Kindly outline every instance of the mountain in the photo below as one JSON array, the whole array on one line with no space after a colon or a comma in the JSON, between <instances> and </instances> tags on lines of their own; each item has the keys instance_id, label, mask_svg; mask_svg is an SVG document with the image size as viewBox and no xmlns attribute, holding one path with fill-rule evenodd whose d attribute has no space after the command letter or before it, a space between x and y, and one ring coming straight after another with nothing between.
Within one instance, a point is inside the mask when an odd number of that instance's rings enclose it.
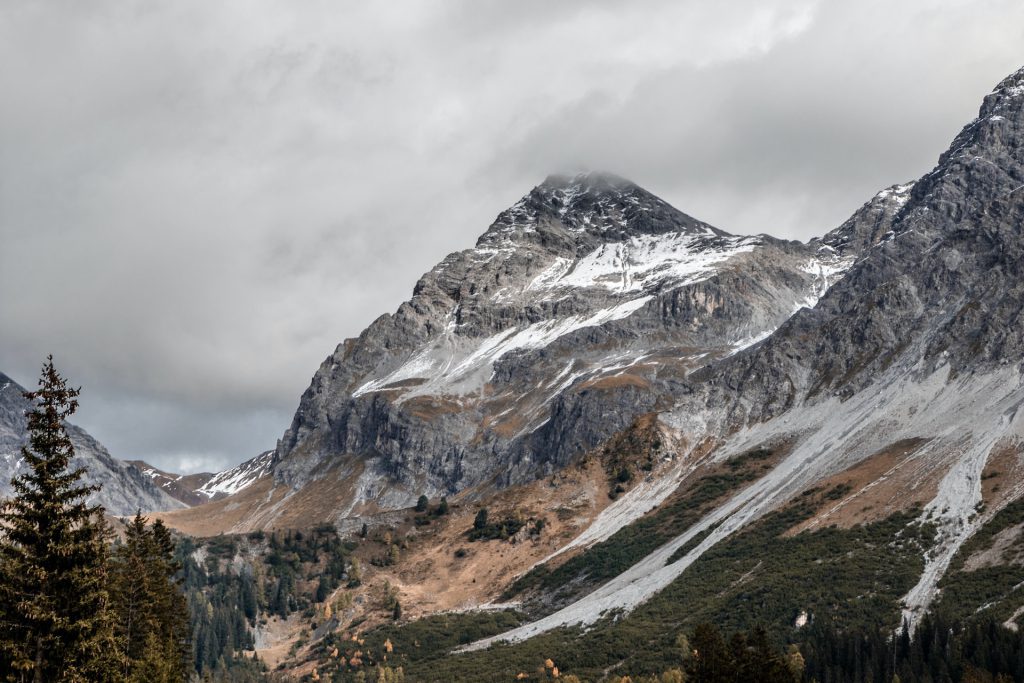
<instances>
[{"instance_id":1,"label":"mountain","mask_svg":"<svg viewBox=\"0 0 1024 683\"><path fill-rule=\"evenodd\" d=\"M221 499L242 490L268 472L272 453L268 451L227 470L215 473L206 472L183 475L171 473L161 470L141 460L126 461L137 468L170 496L190 507Z\"/></svg>"},{"instance_id":2,"label":"mountain","mask_svg":"<svg viewBox=\"0 0 1024 683\"><path fill-rule=\"evenodd\" d=\"M272 451L266 451L238 465L211 475L196 491L208 501L215 500L237 493L252 485L270 472L270 467L272 463Z\"/></svg>"},{"instance_id":3,"label":"mountain","mask_svg":"<svg viewBox=\"0 0 1024 683\"><path fill-rule=\"evenodd\" d=\"M153 483L175 499L189 507L209 502L210 498L198 493L198 489L205 485L215 474L207 472L184 475L167 472L159 469L142 460L125 461L139 470L146 476L150 478Z\"/></svg>"},{"instance_id":4,"label":"mountain","mask_svg":"<svg viewBox=\"0 0 1024 683\"><path fill-rule=\"evenodd\" d=\"M826 243L802 244L766 236L733 236L685 215L634 184L614 176L593 173L570 178L551 177L498 217L473 248L450 255L417 282L412 298L391 315L379 317L359 338L346 341L323 363L303 397L292 424L275 451L273 513L247 515L253 527L283 523L315 483L333 490L331 505L319 511L328 520L410 506L421 494L437 496L472 488L491 490L549 475L628 425L634 417L666 403L692 369L735 353L771 333L800 307L810 306L852 262L852 256Z\"/></svg>"},{"instance_id":5,"label":"mountain","mask_svg":"<svg viewBox=\"0 0 1024 683\"><path fill-rule=\"evenodd\" d=\"M559 654L584 674L599 677L624 661L648 667L650 642L671 650L677 634L705 619L745 629L762 622L796 642L807 623L914 629L928 609L961 619L992 618L1015 630L1024 611L1020 574L1024 561L1024 250L1024 68L1000 82L928 174L879 192L836 229L807 243L729 234L683 214L627 180L604 174L549 178L495 220L471 249L450 255L418 281L411 299L343 344L321 365L270 460L269 473L244 490L199 510L174 512L171 524L209 534L333 523L344 534L366 528L354 552L368 566L358 604L345 619L374 636L374 590L398 591L406 618L444 614L442 632L463 635L446 642L426 621L378 631L379 641L420 643L426 632L446 643L431 654L416 650L414 680L504 680L537 668L543 653ZM450 513L410 511L419 494L451 497ZM501 640L513 644L477 653Z\"/></svg>"},{"instance_id":6,"label":"mountain","mask_svg":"<svg viewBox=\"0 0 1024 683\"><path fill-rule=\"evenodd\" d=\"M719 442L714 458L723 462L751 449L784 442L786 454L772 470L646 558L578 602L502 638L524 638L558 626L594 622L605 608L632 609L672 583L707 551L817 485L842 476L852 490L810 522L810 526L863 524L920 505L920 520L934 526L937 534L915 584L903 595L904 616L912 625L940 594L939 584L961 545L1024 493L1024 416L1017 411L1024 399L1020 368L1024 355L1024 191L1024 73L1023 69L1000 83L932 170L911 186L886 190L874 199L893 202L889 212L866 207L822 242L865 246L853 264L813 307L799 310L760 344L690 374L674 405L658 417L671 430ZM676 556L695 537L701 543Z\"/></svg>"},{"instance_id":7,"label":"mountain","mask_svg":"<svg viewBox=\"0 0 1024 683\"><path fill-rule=\"evenodd\" d=\"M79 427L68 424L67 429L75 449L73 464L86 469L85 482L103 487L88 498L90 503L102 505L111 515L132 515L138 510L145 512L171 510L182 507L182 503L163 490L136 466L113 458L104 446ZM26 412L31 405L23 395L26 390L8 376L0 373L0 494L0 499L12 495L10 480L24 470L20 449L28 443Z\"/></svg>"}]
</instances>

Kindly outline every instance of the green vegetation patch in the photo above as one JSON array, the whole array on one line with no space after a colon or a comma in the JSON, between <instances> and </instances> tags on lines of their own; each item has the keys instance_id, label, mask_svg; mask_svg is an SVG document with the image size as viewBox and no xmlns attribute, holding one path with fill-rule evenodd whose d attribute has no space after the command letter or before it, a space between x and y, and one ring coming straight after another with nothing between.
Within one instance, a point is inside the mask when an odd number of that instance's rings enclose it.
<instances>
[{"instance_id":1,"label":"green vegetation patch","mask_svg":"<svg viewBox=\"0 0 1024 683\"><path fill-rule=\"evenodd\" d=\"M521 643L497 645L485 651L452 655L450 650L482 615L446 615L446 620L387 627L366 637L367 644L389 638L395 647L388 664L403 667L407 681L510 681L520 673L532 674L550 657L564 675L575 674L585 681L596 681L613 674L652 675L678 667L687 655L684 638L700 622L713 622L728 631L745 630L764 624L776 644L801 637L793 622L800 611L807 611L813 623L841 623L851 628L899 625L900 598L914 585L923 568L923 554L934 540L934 528L916 523L917 509L852 529L829 528L788 537L783 533L812 516L828 497L832 489L807 492L784 509L771 514L710 549L667 588L629 615L609 614L586 631L576 628L555 630ZM344 674L334 680L356 680Z\"/></svg>"},{"instance_id":2,"label":"green vegetation patch","mask_svg":"<svg viewBox=\"0 0 1024 683\"><path fill-rule=\"evenodd\" d=\"M484 540L507 540L513 536L526 525L527 521L516 514L508 515L496 521L491 521L487 508L481 508L475 518L473 528L467 533L470 541Z\"/></svg>"},{"instance_id":3,"label":"green vegetation patch","mask_svg":"<svg viewBox=\"0 0 1024 683\"><path fill-rule=\"evenodd\" d=\"M1024 551L1024 534L1017 534L1000 553L993 551L998 533L1024 522L1024 498L1011 503L998 513L961 547L939 585L941 593L934 610L948 619L966 619L978 612L983 612L985 617L1002 621L1009 619L1016 609L1024 605L1024 567L1016 560ZM991 565L967 569L968 558L987 551L993 554Z\"/></svg>"},{"instance_id":4,"label":"green vegetation patch","mask_svg":"<svg viewBox=\"0 0 1024 683\"><path fill-rule=\"evenodd\" d=\"M212 672L215 678L258 669L258 665L240 654L254 647L253 628L273 616L284 618L295 612L311 612L314 605L324 600L347 576L346 567L355 543L341 540L332 526L324 525L309 531L293 530L235 536L224 535L205 539L180 538L175 555L182 568L181 583L191 613L192 657L195 668L201 674ZM196 562L200 550L205 551L205 563Z\"/></svg>"}]
</instances>

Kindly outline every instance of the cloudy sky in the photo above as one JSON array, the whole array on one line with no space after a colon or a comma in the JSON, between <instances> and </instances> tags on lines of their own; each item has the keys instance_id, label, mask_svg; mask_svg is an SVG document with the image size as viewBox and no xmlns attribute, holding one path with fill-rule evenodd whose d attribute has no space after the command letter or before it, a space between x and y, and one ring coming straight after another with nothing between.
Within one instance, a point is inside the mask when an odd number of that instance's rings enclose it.
<instances>
[{"instance_id":1,"label":"cloudy sky","mask_svg":"<svg viewBox=\"0 0 1024 683\"><path fill-rule=\"evenodd\" d=\"M0 7L0 370L28 385L47 352L84 392L77 421L122 458L141 457L171 470L219 469L274 446L317 365L340 342L407 297L417 277L450 251L470 246L496 214L552 173L600 168L628 177L693 215L729 231L806 239L834 227L880 188L924 174L998 80L1024 64L1024 4L1017 0L815 2L811 0L596 2L428 2L84 1L3 0Z\"/></svg>"}]
</instances>

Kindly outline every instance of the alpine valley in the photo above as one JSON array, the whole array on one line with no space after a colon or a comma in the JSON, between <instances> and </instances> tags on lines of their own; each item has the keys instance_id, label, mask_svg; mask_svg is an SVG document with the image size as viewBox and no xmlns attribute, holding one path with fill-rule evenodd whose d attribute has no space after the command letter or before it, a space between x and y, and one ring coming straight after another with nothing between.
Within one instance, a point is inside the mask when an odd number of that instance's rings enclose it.
<instances>
[{"instance_id":1,"label":"alpine valley","mask_svg":"<svg viewBox=\"0 0 1024 683\"><path fill-rule=\"evenodd\" d=\"M550 177L496 217L472 248L449 255L418 281L410 299L334 350L316 371L277 447L228 472L185 477L115 460L82 430L72 432L91 478L104 484L102 501L112 513L160 510L163 520L186 537L189 558L220 582L256 577L258 598L236 649L252 649L272 669L307 680L388 680L445 681L510 681L575 676L587 681L669 671L690 655L685 636L704 621L731 632L764 624L777 642L799 648L820 627L912 634L935 615L957 622L986 619L1015 632L1024 612L1024 218L1024 68L1000 82L927 175L880 191L838 227L807 243L726 233L676 209L630 181L605 173ZM18 403L0 391L0 439L8 469L16 468ZM283 590L280 567L290 562L290 584Z\"/></svg>"}]
</instances>

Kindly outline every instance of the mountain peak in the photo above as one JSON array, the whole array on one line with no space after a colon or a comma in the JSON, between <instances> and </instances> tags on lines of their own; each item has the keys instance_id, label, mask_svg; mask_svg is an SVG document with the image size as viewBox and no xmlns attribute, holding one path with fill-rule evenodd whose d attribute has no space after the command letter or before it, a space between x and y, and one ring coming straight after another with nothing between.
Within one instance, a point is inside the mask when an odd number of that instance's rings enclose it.
<instances>
[{"instance_id":1,"label":"mountain peak","mask_svg":"<svg viewBox=\"0 0 1024 683\"><path fill-rule=\"evenodd\" d=\"M899 212L909 201L914 186L913 182L892 185L882 190L857 210L847 221L821 238L822 244L832 248L842 255L856 255L880 242L888 235Z\"/></svg>"},{"instance_id":2,"label":"mountain peak","mask_svg":"<svg viewBox=\"0 0 1024 683\"><path fill-rule=\"evenodd\" d=\"M1000 122L1006 119L1019 120L1024 116L1024 68L1021 68L1000 81L989 95L984 98L978 117L968 128L975 126L981 121L994 122Z\"/></svg>"},{"instance_id":3,"label":"mountain peak","mask_svg":"<svg viewBox=\"0 0 1024 683\"><path fill-rule=\"evenodd\" d=\"M660 198L625 178L606 172L587 172L572 176L557 174L550 175L511 207L501 213L480 240L477 246L489 246L510 241L534 241L537 237L559 228L585 242L618 240L644 234L687 233L721 237L729 235L680 211Z\"/></svg>"},{"instance_id":4,"label":"mountain peak","mask_svg":"<svg viewBox=\"0 0 1024 683\"><path fill-rule=\"evenodd\" d=\"M620 194L642 189L631 181L614 174L603 171L592 171L577 174L573 176L562 174L550 174L537 189L552 192L559 192L578 194Z\"/></svg>"},{"instance_id":5,"label":"mountain peak","mask_svg":"<svg viewBox=\"0 0 1024 683\"><path fill-rule=\"evenodd\" d=\"M994 88L992 94L1004 97L1018 97L1024 94L1024 67L1022 67L1005 78Z\"/></svg>"}]
</instances>

